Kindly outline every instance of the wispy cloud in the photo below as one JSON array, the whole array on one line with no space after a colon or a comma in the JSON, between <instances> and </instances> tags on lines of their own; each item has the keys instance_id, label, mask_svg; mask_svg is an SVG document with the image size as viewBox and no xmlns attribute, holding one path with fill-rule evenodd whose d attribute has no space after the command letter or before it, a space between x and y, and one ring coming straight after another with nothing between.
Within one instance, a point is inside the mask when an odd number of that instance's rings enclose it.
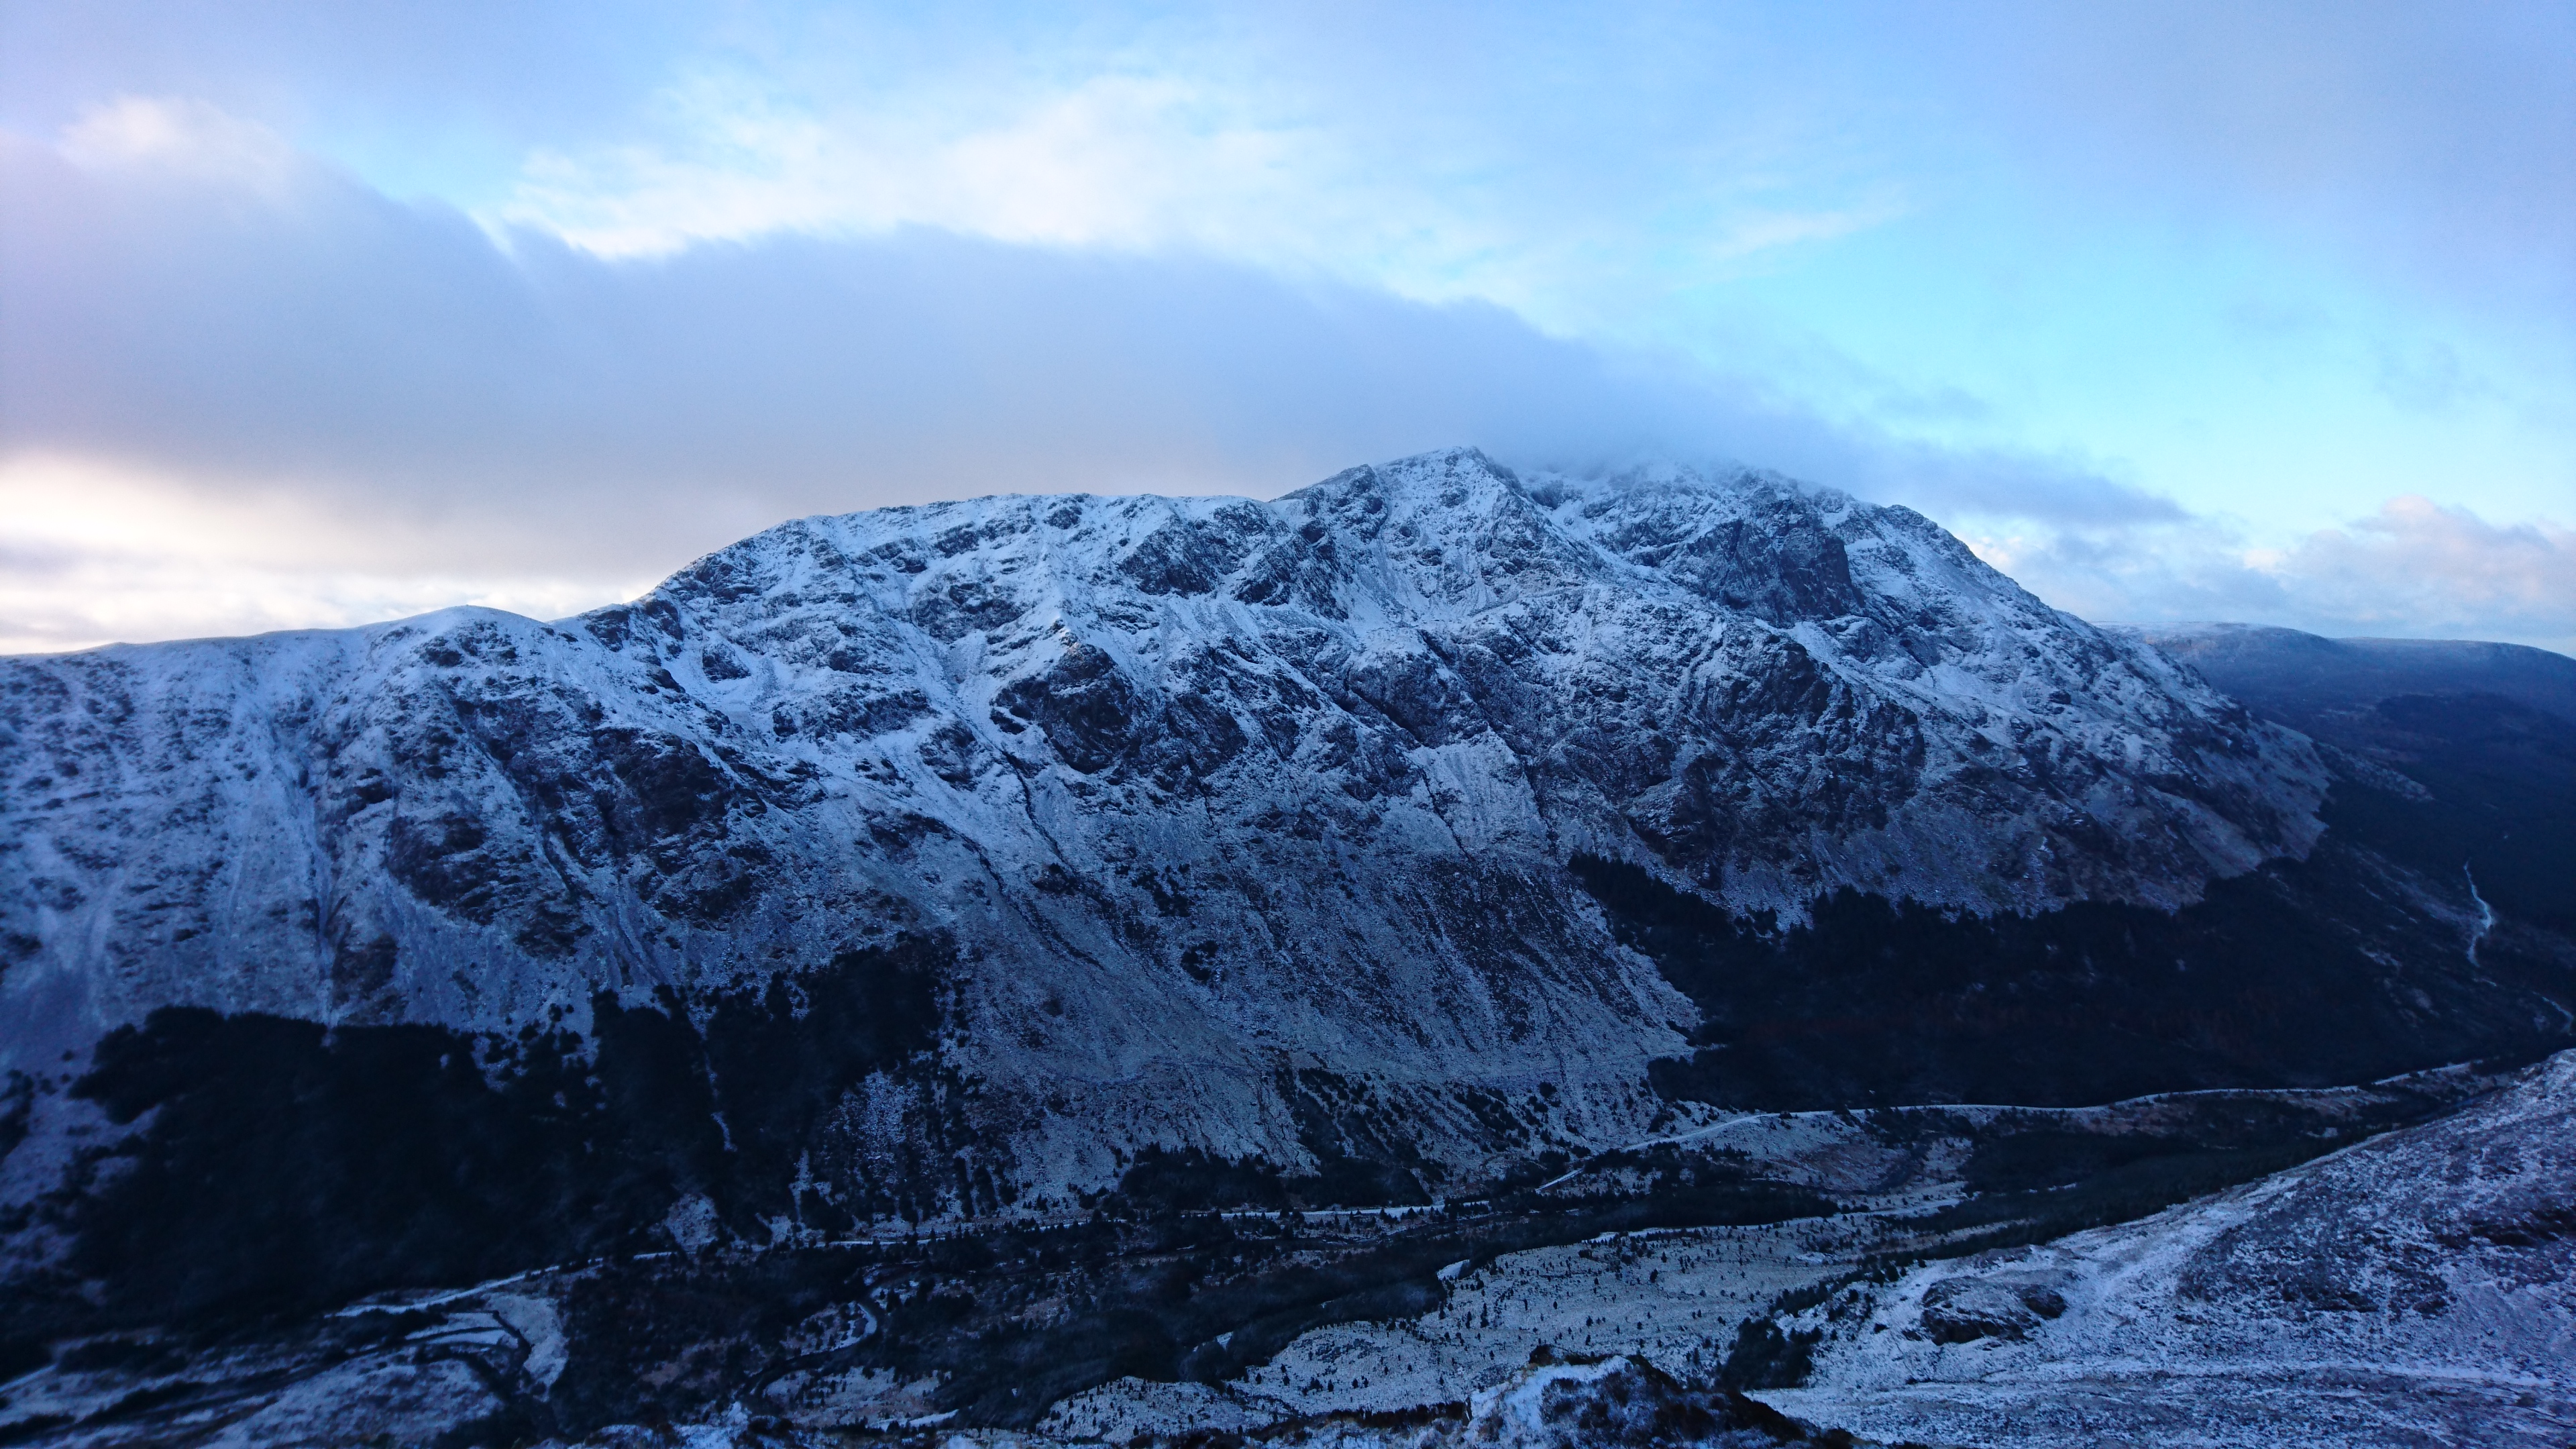
<instances>
[{"instance_id":1,"label":"wispy cloud","mask_svg":"<svg viewBox=\"0 0 2576 1449\"><path fill-rule=\"evenodd\" d=\"M246 191L272 201L285 195L308 165L276 131L193 99L125 96L91 108L63 132L58 151L69 163L88 169L142 169Z\"/></svg>"},{"instance_id":2,"label":"wispy cloud","mask_svg":"<svg viewBox=\"0 0 2576 1449\"><path fill-rule=\"evenodd\" d=\"M1006 241L1209 254L1292 274L1332 276L1423 300L1494 301L1558 327L1594 323L1710 268L1733 273L1762 258L1871 230L1905 213L1898 186L1830 140L1849 112L1790 95L1740 23L1672 10L1657 24L1692 60L1602 50L1596 26L1571 35L1563 18L1500 11L1448 17L1482 38L1473 53L1453 53L1430 15L1150 11L1073 27L1032 20L1044 41L1020 47L960 41L954 31L840 16L836 24L764 16L760 39L693 63L643 102L632 136L534 149L506 194L472 207L487 224L543 231L603 256L663 255L692 244L776 235L866 236L913 224Z\"/></svg>"},{"instance_id":3,"label":"wispy cloud","mask_svg":"<svg viewBox=\"0 0 2576 1449\"><path fill-rule=\"evenodd\" d=\"M673 142L535 153L509 199L489 213L495 224L547 232L594 254L611 257L667 254L704 241L743 241L782 232L864 237L915 224L1008 241L1148 248L1176 246L1276 250L1289 241L1277 227L1247 228L1250 215L1271 215L1306 188L1283 183L1294 152L1288 133L1259 125L1201 85L1171 76L1104 75L1028 101L1002 117L831 110L782 103L770 89L738 77L698 77L668 96Z\"/></svg>"}]
</instances>

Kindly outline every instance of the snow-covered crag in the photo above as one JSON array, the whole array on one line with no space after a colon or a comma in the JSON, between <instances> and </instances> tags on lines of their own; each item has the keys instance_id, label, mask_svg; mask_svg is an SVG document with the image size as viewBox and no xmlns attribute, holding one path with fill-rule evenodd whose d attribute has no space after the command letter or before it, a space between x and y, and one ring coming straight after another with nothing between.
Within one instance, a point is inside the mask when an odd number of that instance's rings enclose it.
<instances>
[{"instance_id":1,"label":"snow-covered crag","mask_svg":"<svg viewBox=\"0 0 2576 1449\"><path fill-rule=\"evenodd\" d=\"M936 1073L867 1069L829 1114L836 1147L798 1168L829 1187L909 1140L955 1156L934 1189L954 1211L1106 1184L1135 1147L1157 1143L1297 1167L1337 1153L1410 1163L1433 1184L1517 1150L1634 1136L1657 1110L1646 1063L1684 1051L1694 1007L1613 933L1566 863L1580 855L1629 862L1713 902L1792 920L1837 888L1974 912L2040 912L2083 899L2174 909L2266 860L2308 853L2328 777L2303 738L2257 720L2157 652L2046 608L1922 517L1761 476L1521 477L1465 449L1354 470L1278 500L1015 496L792 522L700 560L636 603L550 624L472 608L362 629L132 647L0 662L0 1064L13 1071L20 1130L102 1034L174 1003L340 1024L424 1021L475 1031L587 1027L603 1003L703 1003L903 958L934 976L938 1024L899 1044Z\"/></svg>"}]
</instances>

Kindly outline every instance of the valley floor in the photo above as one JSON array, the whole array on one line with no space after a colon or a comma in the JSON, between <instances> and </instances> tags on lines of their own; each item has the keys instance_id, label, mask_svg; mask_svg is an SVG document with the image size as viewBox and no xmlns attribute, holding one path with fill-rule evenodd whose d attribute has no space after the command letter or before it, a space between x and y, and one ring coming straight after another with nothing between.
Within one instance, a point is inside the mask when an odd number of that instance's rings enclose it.
<instances>
[{"instance_id":1,"label":"valley floor","mask_svg":"<svg viewBox=\"0 0 2576 1449\"><path fill-rule=\"evenodd\" d=\"M1371 1445L1847 1442L1965 1445L2564 1445L2576 1440L2576 1052L2498 1082L2453 1075L2340 1093L2194 1094L2056 1114L1996 1109L1746 1116L1595 1162L1517 1204L1518 1217L1423 1213L1204 1218L1183 1234L1099 1226L918 1249L869 1244L803 1258L795 1291L830 1301L782 1334L670 1324L779 1291L781 1255L603 1264L346 1311L295 1336L217 1345L146 1334L73 1347L0 1391L0 1442L132 1446L376 1443L821 1444L895 1439L952 1446L1153 1440ZM1312 1274L1344 1273L1346 1295L1298 1320L1252 1314L1180 1360L1191 1383L1113 1375L1059 1396L1037 1387L1084 1338L1010 1338L1007 1323L1064 1320L1113 1336L1136 1317L1091 1316L1114 1270L1154 1275L1195 1304ZM1583 1224L1673 1198L1675 1175L1722 1169L1841 1210L1730 1224L1616 1229L1511 1249L1539 1224ZM2147 1170L2171 1202L2200 1159L2147 1148L2224 1139L2227 1122L2269 1124L2238 1149L2240 1169L2293 1129L2325 1154L2153 1212L2121 1210ZM890 1356L885 1347L942 1305L985 1345L1029 1344L1013 1367ZM2393 1132L2369 1130L2409 1095L2467 1100L2444 1116ZM683 1413L619 1411L642 1388L696 1395ZM1087 1232L1125 1258L1048 1257ZM966 1246L983 1255L969 1277L938 1276ZM2105 1226L2058 1231L2079 1210Z\"/></svg>"}]
</instances>

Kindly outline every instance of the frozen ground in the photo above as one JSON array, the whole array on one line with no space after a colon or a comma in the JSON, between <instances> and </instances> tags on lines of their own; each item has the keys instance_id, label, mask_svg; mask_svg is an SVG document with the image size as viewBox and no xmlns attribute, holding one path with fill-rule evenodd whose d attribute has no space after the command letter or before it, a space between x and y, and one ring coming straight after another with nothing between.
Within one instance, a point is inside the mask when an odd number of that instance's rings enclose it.
<instances>
[{"instance_id":1,"label":"frozen ground","mask_svg":"<svg viewBox=\"0 0 2576 1449\"><path fill-rule=\"evenodd\" d=\"M1140 1431L1231 1427L1292 1417L1457 1402L1511 1379L1542 1346L1579 1354L1631 1354L1676 1371L1712 1371L1741 1323L1782 1293L1832 1276L1886 1231L1875 1219L1855 1218L1759 1226L1628 1234L1590 1243L1507 1255L1455 1279L1447 1306L1418 1320L1334 1325L1307 1333L1245 1380L1220 1390L1120 1380L1065 1402L1041 1428L1064 1436L1120 1440Z\"/></svg>"},{"instance_id":2,"label":"frozen ground","mask_svg":"<svg viewBox=\"0 0 2576 1449\"><path fill-rule=\"evenodd\" d=\"M1706 1430L1670 1443L1762 1442L1756 1412L1717 1386L1743 1324L1769 1322L1812 1341L1813 1376L1755 1396L1804 1424L1850 1429L1873 1441L1960 1445L2548 1445L2576 1442L2576 1052L2505 1079L2437 1072L2381 1088L2315 1093L2184 1094L2058 1113L1968 1107L1921 1114L1753 1114L1694 1129L1682 1149L1833 1192L1851 1211L1757 1226L1635 1231L1446 1265L1427 1314L1315 1327L1222 1385L1118 1379L1063 1400L1027 1431L969 1429L957 1422L947 1381L868 1364L883 1314L933 1287L921 1268L890 1266L857 1299L812 1315L776 1342L710 1341L637 1366L645 1376L697 1373L712 1354L778 1364L752 1388L670 1422L686 1444L826 1443L851 1430L995 1449L1214 1431L1309 1445L1613 1443L1628 1404ZM602 1269L585 1267L341 1313L307 1343L204 1351L145 1338L103 1341L0 1389L7 1442L131 1446L435 1440L477 1420L508 1442L544 1442L574 1343L563 1313ZM2230 1113L2297 1106L2305 1132L2360 1131L2400 1096L2481 1093L2453 1113L2139 1220L2032 1245L1956 1257L1961 1206L1976 1154L2001 1128L2046 1134L2088 1122L2109 1143L2172 1128L2197 1142ZM1462 1221L1435 1214L1315 1215L1300 1252L1371 1253ZM1648 1151L1610 1157L1549 1189L1569 1204L1672 1167ZM582 1443L671 1443L660 1428L608 1425ZM723 1284L665 1253L633 1267L690 1273L697 1293Z\"/></svg>"},{"instance_id":3,"label":"frozen ground","mask_svg":"<svg viewBox=\"0 0 2576 1449\"><path fill-rule=\"evenodd\" d=\"M1507 1256L1458 1279L1448 1307L1417 1322L1343 1324L1310 1332L1231 1391L1114 1382L1060 1406L1046 1427L1069 1437L1106 1437L1457 1400L1508 1379L1537 1346L1637 1356L1686 1375L1715 1369L1742 1321L1764 1314L1785 1292L1833 1282L1833 1291L1780 1322L1821 1336L1811 1382L1758 1396L1801 1419L1887 1440L1966 1445L2280 1445L2538 1445L2576 1443L2576 1052L2564 1054L2448 1119L2375 1138L2298 1168L2140 1220L2032 1247L1931 1262L1884 1283L1853 1275L1876 1253L1910 1246L1902 1214L1872 1214L1760 1227L1649 1234ZM1708 1135L1771 1143L1775 1160L1817 1173L1877 1171L1860 1132L1831 1114L1742 1118Z\"/></svg>"}]
</instances>

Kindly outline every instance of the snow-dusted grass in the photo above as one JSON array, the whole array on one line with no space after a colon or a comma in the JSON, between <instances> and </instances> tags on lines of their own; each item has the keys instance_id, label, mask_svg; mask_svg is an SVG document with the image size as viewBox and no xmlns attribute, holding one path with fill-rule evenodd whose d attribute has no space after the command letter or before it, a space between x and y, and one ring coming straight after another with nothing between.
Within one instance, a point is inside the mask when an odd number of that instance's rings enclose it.
<instances>
[{"instance_id":1,"label":"snow-dusted grass","mask_svg":"<svg viewBox=\"0 0 2576 1449\"><path fill-rule=\"evenodd\" d=\"M2223 1194L2031 1248L1925 1265L1866 1297L1827 1340L1811 1387L1773 1396L1791 1410L1868 1432L1969 1444L2078 1445L2114 1440L2267 1446L2292 1427L2310 1444L2565 1445L2576 1423L2576 1053L2561 1053L2512 1087L2439 1122L2382 1137ZM1924 1329L1931 1298L2042 1284L2065 1306L2057 1315L2023 1314L2015 1331L1946 1343Z\"/></svg>"},{"instance_id":2,"label":"snow-dusted grass","mask_svg":"<svg viewBox=\"0 0 2576 1449\"><path fill-rule=\"evenodd\" d=\"M1884 1231L1875 1220L1856 1218L1612 1235L1596 1241L1505 1255L1455 1278L1447 1306L1418 1320L1334 1325L1307 1332L1270 1362L1222 1390L1175 1391L1126 1379L1066 1401L1046 1423L1053 1432L1080 1433L1082 1425L1135 1426L1186 1408L1192 1422L1218 1428L1221 1420L1249 1412L1300 1415L1466 1401L1474 1391L1502 1383L1543 1345L1576 1353L1632 1353L1671 1369L1714 1371L1741 1324L1783 1293L1841 1273Z\"/></svg>"}]
</instances>

